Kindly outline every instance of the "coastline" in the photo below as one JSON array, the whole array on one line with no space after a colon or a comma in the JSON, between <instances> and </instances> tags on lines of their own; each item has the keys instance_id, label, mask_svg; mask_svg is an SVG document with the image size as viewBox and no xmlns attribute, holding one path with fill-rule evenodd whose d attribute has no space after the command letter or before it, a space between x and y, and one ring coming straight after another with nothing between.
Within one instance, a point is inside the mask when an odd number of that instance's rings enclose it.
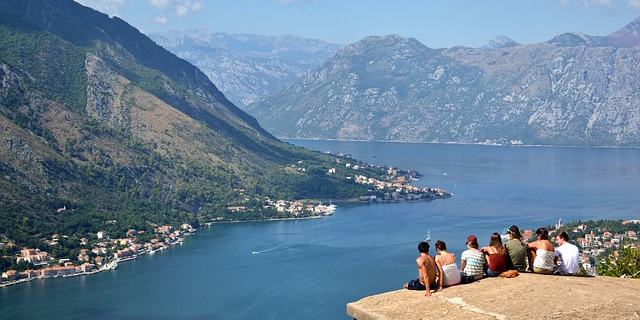
<instances>
[{"instance_id":1,"label":"coastline","mask_svg":"<svg viewBox=\"0 0 640 320\"><path fill-rule=\"evenodd\" d=\"M26 278L0 284L0 288L11 286L36 280L42 280L52 278L64 278L82 276L87 276L115 269L119 263L134 260L146 254L151 254L157 251L162 251L178 244L182 244L186 237L196 234L200 229L196 229L184 234L185 237L179 239L160 249L152 251L144 251L131 257L123 258L118 258L105 262L99 269L87 272L76 273L69 275L60 275L45 277L36 277ZM321 219L331 215L314 215L312 216L281 218L272 218L249 220L223 220L206 222L202 225L209 227L214 224L237 223L266 222L287 221ZM439 200L449 198L447 197L430 198L414 200L392 200L370 201L362 201L358 198L337 199L332 201L338 203L359 203L363 204L381 203L428 202L435 200ZM312 199L304 199L306 200L313 201ZM111 264L115 262L115 267Z\"/></svg>"},{"instance_id":2,"label":"coastline","mask_svg":"<svg viewBox=\"0 0 640 320\"><path fill-rule=\"evenodd\" d=\"M87 276L115 269L119 263L134 260L146 254L151 254L157 251L162 251L178 244L182 244L187 236L193 235L201 229L196 229L184 234L185 238L181 238L171 243L167 246L153 251L144 251L131 257L123 258L117 258L104 263L105 264L98 269L93 271L70 274L71 275L60 275L44 277L35 277L25 278L0 284L0 288L11 286L36 280L43 280L51 278L65 278L81 276ZM316 215L316 216L281 218L246 220L235 220L213 221L202 223L208 227L214 224L229 223L263 222L282 221L300 220L317 219L325 217L328 215ZM115 262L115 267L111 264Z\"/></svg>"},{"instance_id":3,"label":"coastline","mask_svg":"<svg viewBox=\"0 0 640 320\"><path fill-rule=\"evenodd\" d=\"M449 145L469 145L478 146L501 147L517 147L558 148L584 148L607 149L640 149L640 146L598 146L576 145L555 145L533 144L495 144L464 142L455 141L445 142L435 142L392 140L369 140L347 139L310 138L275 137L280 140L291 140L314 141L324 141L347 142L368 142L391 143L420 144Z\"/></svg>"},{"instance_id":4,"label":"coastline","mask_svg":"<svg viewBox=\"0 0 640 320\"><path fill-rule=\"evenodd\" d=\"M87 272L76 273L68 275L60 275L45 277L34 277L26 278L0 284L0 288L11 286L36 280L43 280L53 278L65 278L83 276L87 276L99 273L101 272L115 269L115 267L108 266L114 261L109 261L111 262L106 263L99 269ZM145 253L141 254L142 255ZM133 259L128 259L131 260ZM117 268L117 263L116 266Z\"/></svg>"}]
</instances>

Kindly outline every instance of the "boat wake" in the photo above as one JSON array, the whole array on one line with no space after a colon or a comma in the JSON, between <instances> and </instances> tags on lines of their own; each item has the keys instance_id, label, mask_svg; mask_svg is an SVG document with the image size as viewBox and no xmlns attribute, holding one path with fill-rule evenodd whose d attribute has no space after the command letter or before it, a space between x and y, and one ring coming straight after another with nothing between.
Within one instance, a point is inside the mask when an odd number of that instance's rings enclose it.
<instances>
[{"instance_id":1,"label":"boat wake","mask_svg":"<svg viewBox=\"0 0 640 320\"><path fill-rule=\"evenodd\" d=\"M253 250L252 255L255 255L268 252L276 250L282 247L283 246L277 246L269 249L258 251L254 251Z\"/></svg>"},{"instance_id":2,"label":"boat wake","mask_svg":"<svg viewBox=\"0 0 640 320\"><path fill-rule=\"evenodd\" d=\"M321 240L313 242L306 243L302 243L291 245L286 246L280 245L267 249L258 251L254 251L250 254L254 255L258 255L263 253L280 251L284 250L291 249L307 245L312 245L322 243L326 243L338 240L354 237L354 235L348 235L350 236L338 237L327 240Z\"/></svg>"}]
</instances>

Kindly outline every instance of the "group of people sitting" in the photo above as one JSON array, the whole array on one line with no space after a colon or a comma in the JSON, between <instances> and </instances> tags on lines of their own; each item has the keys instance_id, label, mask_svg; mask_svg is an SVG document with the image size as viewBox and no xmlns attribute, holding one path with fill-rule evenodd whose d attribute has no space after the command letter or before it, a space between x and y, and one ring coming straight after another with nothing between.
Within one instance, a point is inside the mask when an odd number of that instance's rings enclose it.
<instances>
[{"instance_id":1,"label":"group of people sitting","mask_svg":"<svg viewBox=\"0 0 640 320\"><path fill-rule=\"evenodd\" d=\"M471 282L485 277L496 277L510 270L521 272L527 271L544 274L578 275L579 269L579 249L569 242L569 235L563 231L554 238L559 247L555 247L549 238L549 231L545 228L541 228L536 231L537 241L528 243L523 240L520 230L517 226L512 225L507 231L509 239L503 246L502 237L499 233L493 233L488 247L479 248L477 239L473 234L468 237L466 243L468 249L461 254L461 269L458 269L455 255L448 252L445 242L438 240L435 245L438 254L434 257L429 255L430 245L426 242L422 242L417 246L421 256L415 259L419 270L419 278L406 283L404 288L411 290L426 290L425 295L430 296L432 290L440 291L445 287Z\"/></svg>"}]
</instances>

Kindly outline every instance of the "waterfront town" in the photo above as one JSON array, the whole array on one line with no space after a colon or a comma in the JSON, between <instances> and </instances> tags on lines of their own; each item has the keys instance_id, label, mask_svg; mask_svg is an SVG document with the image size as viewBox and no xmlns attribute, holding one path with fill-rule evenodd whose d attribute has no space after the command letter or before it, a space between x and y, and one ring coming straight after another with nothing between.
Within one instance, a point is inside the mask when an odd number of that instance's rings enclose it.
<instances>
[{"instance_id":1,"label":"waterfront town","mask_svg":"<svg viewBox=\"0 0 640 320\"><path fill-rule=\"evenodd\" d=\"M453 195L445 190L436 188L418 187L410 184L416 181L420 175L418 172L411 170L407 171L403 171L396 168L382 168L377 165L376 169L382 169L384 174L380 178L368 177L363 174L358 174L347 176L346 179L352 179L359 184L369 185L373 188L371 195L366 195L359 198L360 201L380 202L393 202L423 200L431 200L451 197ZM346 162L343 167L356 171L367 168L367 164L358 164ZM328 170L327 174L335 174L337 170L335 167ZM342 164L342 160L336 159L337 164Z\"/></svg>"},{"instance_id":2,"label":"waterfront town","mask_svg":"<svg viewBox=\"0 0 640 320\"><path fill-rule=\"evenodd\" d=\"M89 236L82 236L74 246L80 248L75 256L61 258L36 248L23 248L18 251L14 248L13 253L0 258L15 262L8 270L3 270L0 286L4 286L38 279L87 275L116 268L120 262L131 260L143 255L166 249L170 246L181 243L186 235L193 234L197 229L186 222L179 226L163 225L147 222L151 228L144 230L128 229L125 237L112 237L103 230ZM404 171L394 168L371 167L365 164L345 162L342 166L342 160L336 160L337 166L326 170L325 174L330 175L341 173L345 179L353 180L357 183L371 186L370 194L350 201L373 202L394 202L441 199L451 197L451 194L442 189L421 187L414 187L410 183L416 181L419 174L414 171ZM224 215L213 222L317 218L332 215L337 206L329 200L329 204L324 204L320 201L314 200L295 201L281 199L275 200L266 197L256 206L243 205L227 206ZM58 247L70 241L67 235L55 234L41 241L50 248ZM294 165L290 166L288 170L304 171L308 169L303 161L299 161ZM271 210L274 214L270 215L250 214L263 212ZM65 212L68 208L64 207L56 210L57 213ZM0 242L0 249L11 245ZM237 189L238 194L244 194L245 189ZM366 177L366 172L377 177Z\"/></svg>"},{"instance_id":3,"label":"waterfront town","mask_svg":"<svg viewBox=\"0 0 640 320\"><path fill-rule=\"evenodd\" d=\"M155 226L153 230L155 238L141 244L138 237L146 232L133 229L127 230L127 237L112 239L107 233L100 231L96 233L92 244L88 238L80 238L81 248L74 262L67 258L55 259L46 252L32 248L23 248L14 258L17 264L28 264L35 268L22 271L14 270L8 270L2 273L2 280L0 285L4 286L32 280L57 277L67 277L91 274L116 268L118 263L134 259L147 253L151 254L157 251L165 250L170 246L181 243L186 235L190 235L197 230L190 225L186 223L176 230L170 225ZM60 239L60 235L53 235L50 240L46 241L48 245L53 246L57 245Z\"/></svg>"}]
</instances>

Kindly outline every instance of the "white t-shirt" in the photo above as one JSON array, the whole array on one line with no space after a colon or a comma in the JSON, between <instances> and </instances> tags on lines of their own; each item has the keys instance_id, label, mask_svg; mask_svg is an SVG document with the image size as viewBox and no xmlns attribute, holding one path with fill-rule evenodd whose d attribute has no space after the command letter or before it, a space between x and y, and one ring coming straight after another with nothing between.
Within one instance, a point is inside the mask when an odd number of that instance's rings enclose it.
<instances>
[{"instance_id":1,"label":"white t-shirt","mask_svg":"<svg viewBox=\"0 0 640 320\"><path fill-rule=\"evenodd\" d=\"M557 268L561 273L570 274L577 274L579 271L579 251L578 247L570 243L566 243L555 249L555 256L562 258L562 264Z\"/></svg>"}]
</instances>

